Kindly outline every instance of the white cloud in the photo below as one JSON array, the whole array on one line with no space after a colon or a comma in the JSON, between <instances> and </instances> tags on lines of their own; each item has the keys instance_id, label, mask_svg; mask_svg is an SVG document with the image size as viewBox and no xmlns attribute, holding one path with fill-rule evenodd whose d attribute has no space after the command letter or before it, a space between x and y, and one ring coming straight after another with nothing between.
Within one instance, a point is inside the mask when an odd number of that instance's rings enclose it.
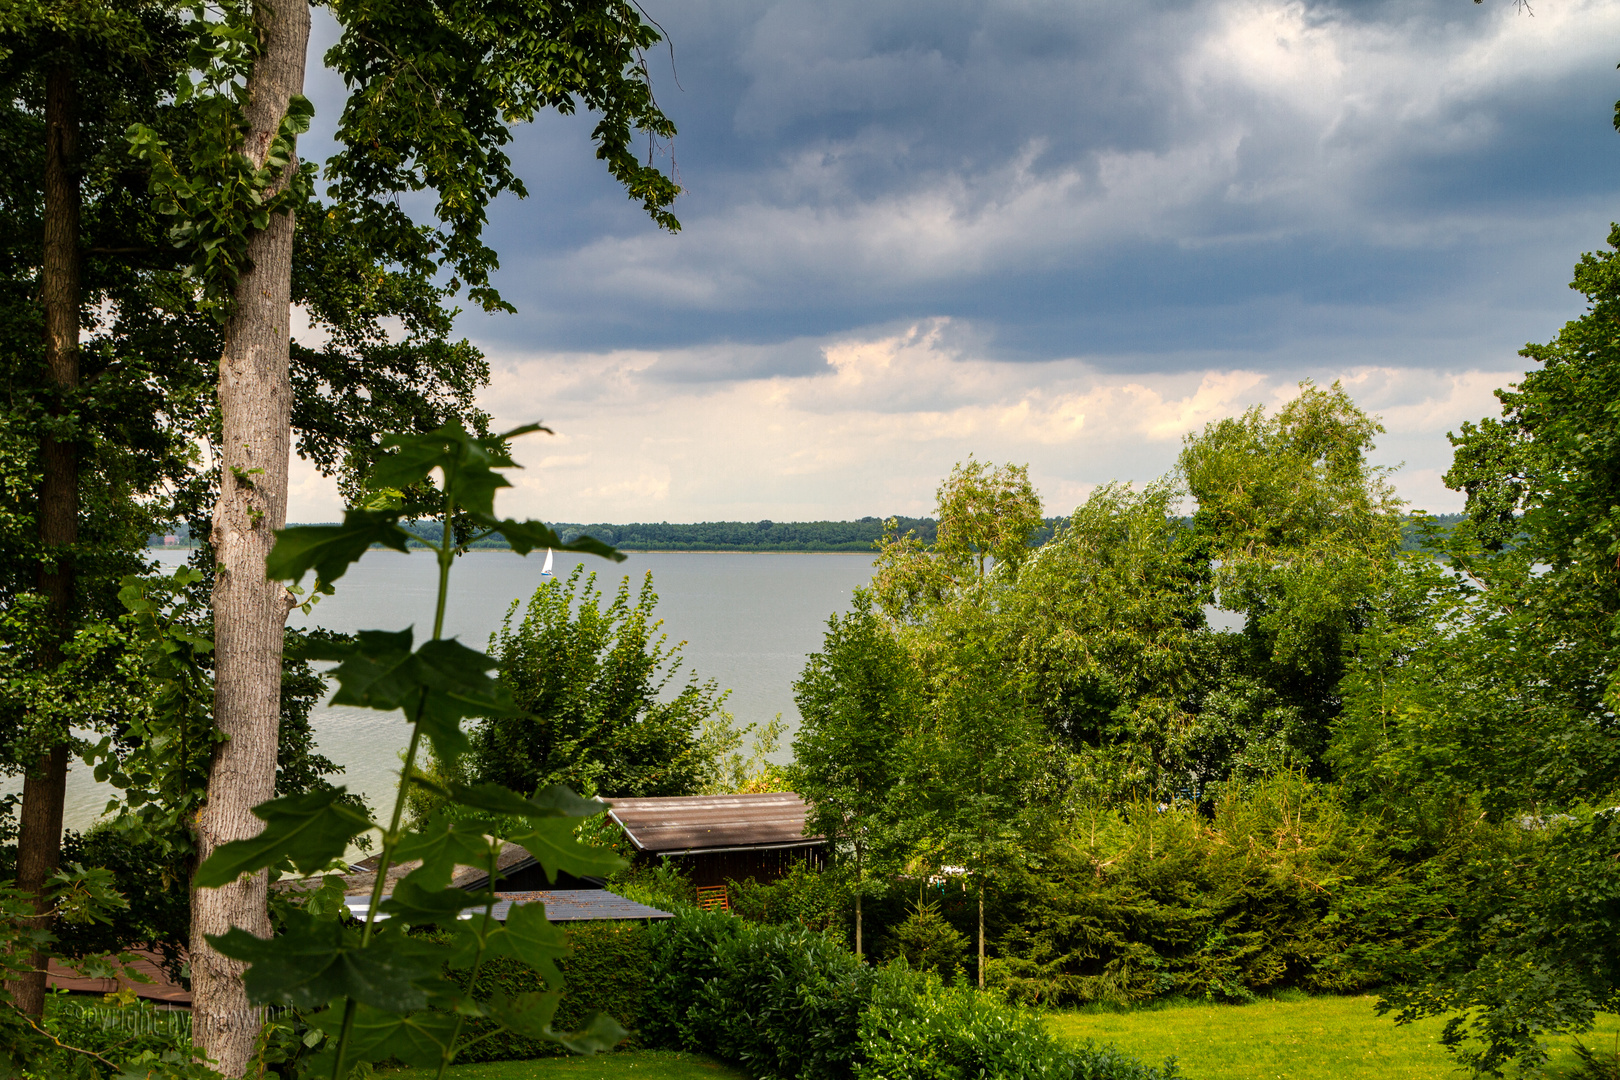
<instances>
[{"instance_id":1,"label":"white cloud","mask_svg":"<svg viewBox=\"0 0 1620 1080\"><path fill-rule=\"evenodd\" d=\"M824 365L815 375L693 383L661 379L662 353L499 356L485 403L501 425L544 419L559 435L531 437L517 446L517 457L529 467L513 476L515 489L502 495L505 511L568 521L813 519L930 511L935 487L953 463L968 456L1028 463L1051 513L1067 513L1098 484L1114 479L1146 481L1171 469L1183 434L1260 402L1273 408L1296 393L1297 378L1340 379L1365 407L1382 415L1388 430L1377 455L1383 463L1409 462L1396 480L1405 495L1431 509L1454 509L1460 500L1437 481L1450 459L1443 431L1496 410L1490 391L1516 376L1510 372L1445 372L1392 366L1307 367L1287 375L1232 368L1150 375L1109 373L1083 358L1023 364L978 358L970 329L940 318L886 331L841 336L823 343ZM670 354L673 364L692 363L691 355Z\"/></svg>"}]
</instances>

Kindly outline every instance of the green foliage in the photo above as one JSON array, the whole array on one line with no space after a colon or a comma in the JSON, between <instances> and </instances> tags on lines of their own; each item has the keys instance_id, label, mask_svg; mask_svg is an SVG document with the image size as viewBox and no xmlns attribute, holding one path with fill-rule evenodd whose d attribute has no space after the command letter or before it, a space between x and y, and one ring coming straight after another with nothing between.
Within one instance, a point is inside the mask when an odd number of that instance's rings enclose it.
<instances>
[{"instance_id":1,"label":"green foliage","mask_svg":"<svg viewBox=\"0 0 1620 1080\"><path fill-rule=\"evenodd\" d=\"M186 51L189 66L199 74L195 82L189 71L181 73L175 92L176 106L192 106L184 153L179 159L161 133L143 122L130 125L127 135L132 155L147 167L156 213L174 219L168 239L192 259L186 273L202 286L202 306L223 323L245 263L250 236L266 228L272 216L289 211L310 197L315 167L306 164L291 171L297 135L307 132L314 107L302 95L294 95L259 165L242 152L248 134L245 116L249 75L260 50L259 31L249 4L230 2L211 8L201 0L181 5L189 16L183 23L190 36Z\"/></svg>"},{"instance_id":2,"label":"green foliage","mask_svg":"<svg viewBox=\"0 0 1620 1080\"><path fill-rule=\"evenodd\" d=\"M857 590L851 612L829 618L822 651L811 655L793 690L803 720L793 742L794 761L789 780L809 806L805 830L827 837L835 853L852 862L857 899L874 858L881 863L892 844L886 833L894 812L889 805L905 765L903 752L908 734L917 728L924 706L921 675L908 652L876 612L870 592Z\"/></svg>"},{"instance_id":3,"label":"green foliage","mask_svg":"<svg viewBox=\"0 0 1620 1080\"><path fill-rule=\"evenodd\" d=\"M936 492L936 536L931 544L913 528L901 535L899 519L889 519L879 542L873 585L874 596L882 612L897 623L926 618L928 610L986 576L992 564L1015 572L1044 528L1040 500L1028 478L1027 465L990 466L971 457L966 464L958 463Z\"/></svg>"},{"instance_id":4,"label":"green foliage","mask_svg":"<svg viewBox=\"0 0 1620 1080\"><path fill-rule=\"evenodd\" d=\"M485 715L475 727L468 773L522 791L557 782L609 796L637 797L694 794L718 779L715 750L703 742L704 725L718 710L723 698L713 681L701 682L693 672L681 682L680 644L669 646L653 613L657 600L649 573L633 600L628 579L622 579L612 601L605 605L594 579L577 566L565 581L553 579L536 590L519 622L513 623L519 606L514 602L492 644L502 687L516 707L504 716Z\"/></svg>"},{"instance_id":5,"label":"green foliage","mask_svg":"<svg viewBox=\"0 0 1620 1080\"><path fill-rule=\"evenodd\" d=\"M1380 1007L1406 1021L1424 1015L1450 1014L1442 1038L1462 1063L1480 1073L1499 1076L1510 1062L1529 1070L1547 1061L1544 1039L1551 1034L1590 1031L1598 1013L1620 1012L1620 955L1613 946L1620 937L1620 811L1610 809L1524 822L1534 843L1470 863L1451 929L1432 949L1426 964L1413 973L1427 976L1387 989Z\"/></svg>"},{"instance_id":6,"label":"green foliage","mask_svg":"<svg viewBox=\"0 0 1620 1080\"><path fill-rule=\"evenodd\" d=\"M527 848L549 875L611 873L624 863L610 852L585 847L575 837L576 828L601 807L562 788L546 788L529 798L493 784L451 784L438 791L447 808L408 829L402 828L405 794L403 781L388 826L375 825L331 790L279 799L254 809L267 824L257 837L224 845L197 872L195 881L221 883L267 868L319 869L336 860L355 837L373 829L382 835L376 883L362 924L354 925L317 890L308 903L281 912L282 933L266 941L236 928L209 940L219 951L248 964L245 980L250 1000L310 1011L308 1021L323 1042L310 1067L338 1079L357 1063L397 1058L407 1064L445 1068L457 1056L466 1022L481 1019L501 1030L587 1052L609 1048L626 1034L611 1018L594 1013L575 1034L555 1030L561 980L555 962L569 951L562 933L547 922L542 905L516 906L503 924L492 919L493 893L469 895L448 886L455 865L483 866L493 875L505 839ZM349 643L306 646L301 654L337 659L338 699L373 708L404 709L413 726L402 775L421 784L413 762L425 736L452 766L467 745L460 719L507 708L501 686L485 674L495 661L441 637L449 572L458 549L446 528L438 554L440 585L432 636L417 648L409 632L362 631ZM374 479L396 491L418 486L436 469L446 524L458 513L519 543L550 534L542 523L495 519L492 495L508 483L494 469L512 466L505 440L532 427L495 437L477 437L455 423L425 436L389 435ZM328 588L365 549L350 542L357 531L393 529L406 511L398 498L384 496L360 520L284 533L271 559L276 572L294 580L319 565ZM545 976L548 988L478 1000L469 993L485 960L518 960ZM396 883L385 903L382 892L390 864L413 859L420 864ZM444 925L448 941L410 933L412 927ZM465 921L457 915L467 904L484 905L483 915ZM461 985L444 974L450 967L467 969ZM603 549L587 539L576 548Z\"/></svg>"},{"instance_id":7,"label":"green foliage","mask_svg":"<svg viewBox=\"0 0 1620 1080\"><path fill-rule=\"evenodd\" d=\"M1074 1073L1065 1050L1046 1032L1038 1014L1004 1004L965 985L947 989L936 975L914 972L901 965L884 968L876 974L871 1002L860 1018L860 1039L865 1057L854 1074L862 1080L960 1080L988 1076L1020 1080L1070 1080Z\"/></svg>"},{"instance_id":8,"label":"green foliage","mask_svg":"<svg viewBox=\"0 0 1620 1080\"><path fill-rule=\"evenodd\" d=\"M68 956L88 956L117 953L140 946L158 952L172 979L180 977L184 956L183 945L190 933L190 909L185 864L176 862L170 849L158 839L139 839L104 822L81 834L70 831L63 836L63 863L104 869L111 874L113 886L124 899L126 905L107 912L105 921L93 920L58 924L55 928L59 951Z\"/></svg>"},{"instance_id":9,"label":"green foliage","mask_svg":"<svg viewBox=\"0 0 1620 1080\"><path fill-rule=\"evenodd\" d=\"M982 577L989 559L1014 570L1027 554L1032 539L1042 525L1041 502L1028 477L1028 466L1010 465L995 467L970 457L965 465L958 463L937 492L938 535L933 548L944 562L958 571L973 569Z\"/></svg>"},{"instance_id":10,"label":"green foliage","mask_svg":"<svg viewBox=\"0 0 1620 1080\"><path fill-rule=\"evenodd\" d=\"M628 1031L635 1032L645 1008L651 963L649 932L644 926L633 922L571 923L566 932L569 954L557 960L557 968L566 984L553 1023L566 1030L579 1028L597 1011L612 1018ZM478 1018L467 1025L468 1049L457 1057L462 1062L521 1060L564 1053L559 1044L503 1030L490 1020ZM497 957L484 962L470 991L473 998L482 1001L544 991L549 987L544 974L513 957ZM468 987L468 969L450 969L449 978L463 988Z\"/></svg>"},{"instance_id":11,"label":"green foliage","mask_svg":"<svg viewBox=\"0 0 1620 1080\"><path fill-rule=\"evenodd\" d=\"M1049 1033L1041 1015L962 985L945 988L937 975L913 971L902 965L892 965L877 972L871 1002L859 1020L863 1060L854 1073L859 1080L965 1080L989 1076L1018 1080L1173 1080L1181 1075L1173 1059L1155 1068L1109 1046L1099 1047L1089 1041L1081 1047L1064 1047Z\"/></svg>"},{"instance_id":12,"label":"green foliage","mask_svg":"<svg viewBox=\"0 0 1620 1080\"><path fill-rule=\"evenodd\" d=\"M158 1011L149 1003L137 1000L92 1005L58 992L48 997L43 1027L52 1039L64 1045L45 1048L28 1062L22 1077L43 1080L92 1079L131 1074L143 1078L153 1073L165 1080L215 1080L217 1074L198 1063L192 1046L188 1014Z\"/></svg>"},{"instance_id":13,"label":"green foliage","mask_svg":"<svg viewBox=\"0 0 1620 1080\"><path fill-rule=\"evenodd\" d=\"M142 1076L146 1064L168 1080L216 1080L217 1075L197 1064L184 1032L177 1039L172 1029L154 1033L147 1024L126 1025L111 1033L101 1027L85 1024L80 1012L63 1009L59 1003L49 1011L43 1023L17 1010L5 985L0 985L0 1072L7 1076L103 1080L121 1066ZM39 899L45 913L66 928L109 923L128 907L112 886L114 874L105 868L68 864L49 879ZM6 884L0 886L0 976L9 981L30 968L32 951L60 957L53 934L36 923L36 897ZM123 977L138 981L145 978L126 965L135 958L125 954L106 953L73 957L72 966L91 977Z\"/></svg>"},{"instance_id":14,"label":"green foliage","mask_svg":"<svg viewBox=\"0 0 1620 1080\"><path fill-rule=\"evenodd\" d=\"M834 932L843 940L853 943L851 932L855 895L855 883L850 876L824 870L806 861L796 861L782 876L770 881L728 882L728 894L734 915L753 923L802 928L824 933Z\"/></svg>"},{"instance_id":15,"label":"green foliage","mask_svg":"<svg viewBox=\"0 0 1620 1080\"><path fill-rule=\"evenodd\" d=\"M431 3L339 0L330 6L343 32L324 59L352 88L336 134L344 149L327 165L334 197L358 211L369 232L380 237L416 231L396 201L401 193L431 189L437 196L432 247L484 309L509 308L488 281L498 258L480 239L488 203L504 191L527 195L502 148L513 136L512 128L547 108L571 115L580 106L600 114L592 138L609 172L660 226L673 230L680 226L667 209L679 192L678 186L649 162L639 162L630 144L638 130L652 140L673 138L675 127L656 105L642 54L662 38L634 5L620 0L570 0L558 4L529 0L435 0Z\"/></svg>"},{"instance_id":16,"label":"green foliage","mask_svg":"<svg viewBox=\"0 0 1620 1080\"><path fill-rule=\"evenodd\" d=\"M626 551L645 550L674 551L743 551L870 552L884 533L884 520L872 516L851 521L777 522L766 520L754 522L652 523L571 525L559 523L558 530L564 535L587 532ZM927 542L934 540L936 525L931 518L898 518L899 528L916 530Z\"/></svg>"},{"instance_id":17,"label":"green foliage","mask_svg":"<svg viewBox=\"0 0 1620 1080\"><path fill-rule=\"evenodd\" d=\"M1620 444L1614 423L1620 371L1615 329L1620 313L1620 262L1612 251L1584 256L1572 282L1590 301L1586 315L1565 325L1554 341L1522 351L1541 366L1500 396L1503 416L1463 426L1447 483L1467 492L1469 520L1445 536L1431 526L1432 544L1447 568L1408 567L1391 614L1374 621L1347 684L1345 715L1336 734L1333 757L1361 805L1408 823L1456 818L1459 808L1476 807L1522 835L1461 862L1466 887L1453 898L1449 932L1396 968L1403 980L1385 995L1402 1020L1449 1013L1444 1040L1472 1069L1496 1075L1513 1063L1528 1069L1545 1059L1544 1035L1590 1030L1595 1011L1615 1008L1620 978L1614 964L1616 842L1610 809L1620 788L1620 747L1613 735L1620 695L1620 563Z\"/></svg>"},{"instance_id":18,"label":"green foliage","mask_svg":"<svg viewBox=\"0 0 1620 1080\"><path fill-rule=\"evenodd\" d=\"M1003 601L1001 635L1011 642L1019 666L1033 680L1033 699L1049 731L1067 747L1085 756L1104 784L1104 795L1181 789L1225 771L1206 746L1211 740L1202 716L1192 715L1191 704L1200 685L1201 658L1208 636L1202 607L1210 598L1209 569L1191 534L1171 516L1179 492L1162 481L1138 493L1121 484L1098 487L1050 542L1032 554Z\"/></svg>"},{"instance_id":19,"label":"green foliage","mask_svg":"<svg viewBox=\"0 0 1620 1080\"><path fill-rule=\"evenodd\" d=\"M966 963L970 940L946 920L936 901L920 901L913 905L907 918L894 928L890 944L890 957L904 960L909 968L923 972L931 972L948 980Z\"/></svg>"},{"instance_id":20,"label":"green foliage","mask_svg":"<svg viewBox=\"0 0 1620 1080\"><path fill-rule=\"evenodd\" d=\"M937 976L909 971L903 965L874 969L825 936L798 928L753 926L722 913L693 911L655 927L651 932L653 977L643 1034L649 1044L709 1052L737 1064L761 1079L836 1080L853 1077L911 1080L966 1080L970 1077L1059 1077L1063 1080L1167 1080L1178 1075L1172 1064L1164 1070L1150 1069L1110 1048L1064 1049L1042 1030L1040 1017L966 986L945 990Z\"/></svg>"},{"instance_id":21,"label":"green foliage","mask_svg":"<svg viewBox=\"0 0 1620 1080\"><path fill-rule=\"evenodd\" d=\"M797 928L761 926L715 936L691 997L671 1002L682 1048L712 1053L763 1079L848 1076L858 1058L858 1020L871 991L872 971L841 944L821 934ZM668 983L661 979L655 986L662 995ZM660 927L655 933L680 934Z\"/></svg>"},{"instance_id":22,"label":"green foliage","mask_svg":"<svg viewBox=\"0 0 1620 1080\"><path fill-rule=\"evenodd\" d=\"M1300 395L1271 416L1257 406L1240 418L1218 421L1186 439L1177 467L1198 508L1192 519L1194 536L1210 566L1218 606L1245 616L1245 628L1224 663L1216 664L1215 696L1238 675L1261 692L1247 692L1248 710L1230 698L1209 702L1232 716L1224 725L1240 741L1246 728L1278 747L1258 754L1321 774L1320 761L1339 707L1335 691L1355 639L1377 607L1401 542L1399 505L1384 471L1366 461L1382 425L1359 409L1338 384L1325 391L1304 382Z\"/></svg>"},{"instance_id":23,"label":"green foliage","mask_svg":"<svg viewBox=\"0 0 1620 1080\"><path fill-rule=\"evenodd\" d=\"M1126 1004L1174 994L1234 1002L1290 986L1318 992L1343 992L1382 983L1405 956L1447 932L1453 904L1465 887L1458 860L1401 857L1411 840L1345 810L1332 790L1287 775L1224 792L1208 816L1191 807L1138 803L1123 808L1081 807L1060 842L1044 853L1041 867L1010 886L1019 913L1003 934L990 979L1017 998L1050 1004L1075 1001Z\"/></svg>"},{"instance_id":24,"label":"green foliage","mask_svg":"<svg viewBox=\"0 0 1620 1080\"><path fill-rule=\"evenodd\" d=\"M659 909L674 912L684 912L695 907L695 887L689 878L674 861L665 856L658 863L644 862L639 865L629 865L608 879L611 890L627 898Z\"/></svg>"}]
</instances>

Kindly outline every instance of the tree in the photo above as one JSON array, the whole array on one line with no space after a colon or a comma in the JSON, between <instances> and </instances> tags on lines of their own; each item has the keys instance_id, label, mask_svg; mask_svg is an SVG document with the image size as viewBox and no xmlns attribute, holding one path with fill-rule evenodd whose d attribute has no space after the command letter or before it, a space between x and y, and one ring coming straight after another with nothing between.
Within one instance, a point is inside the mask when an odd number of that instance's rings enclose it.
<instances>
[{"instance_id":1,"label":"tree","mask_svg":"<svg viewBox=\"0 0 1620 1080\"><path fill-rule=\"evenodd\" d=\"M1084 755L1109 796L1144 787L1147 794L1165 797L1200 783L1214 766L1205 759L1193 704L1202 685L1201 656L1208 636L1203 607L1210 593L1210 567L1191 533L1172 515L1180 494L1172 484L1160 480L1139 493L1116 483L1097 488L1050 542L1031 554L1002 600L998 633L1032 683L1032 700L1053 736L1071 750Z\"/></svg>"},{"instance_id":2,"label":"tree","mask_svg":"<svg viewBox=\"0 0 1620 1080\"><path fill-rule=\"evenodd\" d=\"M471 778L529 792L554 783L609 797L646 797L696 794L717 768L701 737L705 722L716 715L725 697L712 680L700 681L694 671L681 680L681 642L670 647L653 612L657 601L650 572L632 601L628 577L621 580L613 600L605 608L594 578L577 565L566 582L553 579L535 591L519 623L515 600L490 648L501 665L501 680L522 712L478 720L466 768Z\"/></svg>"},{"instance_id":3,"label":"tree","mask_svg":"<svg viewBox=\"0 0 1620 1080\"><path fill-rule=\"evenodd\" d=\"M855 867L855 952L864 954L862 898L870 865L885 845L885 832L892 832L892 791L902 776L905 743L917 730L923 707L919 674L909 654L874 610L869 591L858 589L850 613L829 617L822 651L811 655L793 690L802 719L793 743L792 784L809 806L806 832L826 836L835 849L847 849Z\"/></svg>"},{"instance_id":4,"label":"tree","mask_svg":"<svg viewBox=\"0 0 1620 1080\"><path fill-rule=\"evenodd\" d=\"M1469 521L1447 538L1436 533L1432 544L1448 566L1415 571L1414 604L1427 609L1407 634L1382 631L1354 671L1353 693L1335 745L1336 762L1363 801L1408 812L1448 799L1470 803L1495 822L1515 821L1523 850L1474 861L1448 935L1426 951L1410 977L1384 995L1402 1019L1453 1012L1444 1037L1465 1063L1494 1075L1513 1059L1528 1068L1546 1056L1538 1041L1548 1033L1589 1030L1595 1010L1612 1009L1620 994L1614 943L1620 912L1614 869L1619 854L1612 805L1620 788L1620 742L1615 729L1620 663L1620 440L1615 419L1620 390L1620 257L1612 251L1582 256L1573 281L1590 305L1550 343L1528 345L1521 354L1540 363L1516 386L1499 392L1503 416L1462 427L1447 482L1467 493Z\"/></svg>"},{"instance_id":5,"label":"tree","mask_svg":"<svg viewBox=\"0 0 1620 1080\"><path fill-rule=\"evenodd\" d=\"M193 257L193 270L225 322L219 393L224 455L212 537L221 572L216 588L217 667L215 721L231 737L216 760L202 817L203 851L261 828L248 810L269 794L274 772L273 704L287 594L263 572L274 531L284 523L290 398L287 327L291 286L293 215L313 178L298 166L293 144L311 112L300 92L310 20L306 3L223 7L221 22L208 26L199 7L199 56L205 58L202 92L186 81L180 96L197 99L202 122L192 133L184 169L149 128L131 131L136 148L153 167L154 186L178 220L173 233ZM632 5L614 0L539 5L529 0L465 0L380 5L345 1L331 7L344 32L328 56L355 90L339 125L343 149L328 168L336 198L355 213L368 240L386 250L422 249L422 234L394 201L401 191L433 188L440 198L434 213L443 226L427 243L487 309L508 308L488 281L496 256L480 239L486 204L502 190L525 194L500 147L511 137L509 128L549 106L568 113L580 102L603 114L595 132L599 156L661 225L676 227L665 208L679 189L652 165L640 165L628 146L635 129L666 138L674 129L653 102L640 52L659 38ZM262 876L234 881L194 904L197 1037L230 1074L241 1071L252 1034L231 1017L247 1016L238 966L211 954L206 931L236 924L267 934Z\"/></svg>"},{"instance_id":6,"label":"tree","mask_svg":"<svg viewBox=\"0 0 1620 1080\"><path fill-rule=\"evenodd\" d=\"M104 355L81 356L86 298L109 299L109 275L82 233L105 234L109 217L118 218L124 184L117 170L100 169L111 132L107 115L133 103L151 103L168 73L160 48L171 22L158 4L71 4L43 1L13 3L0 13L0 79L10 91L5 142L20 168L12 171L6 218L10 284L32 283L34 296L7 295L7 372L14 394L4 422L26 445L18 448L38 470L25 496L12 505L31 513L38 530L28 563L33 589L8 572L6 590L40 621L30 636L36 690L84 675L83 652L75 646L80 620L106 609L84 594L106 580L109 533L143 516L121 499L130 489L151 491L153 470L133 470L116 434L131 434L131 414L116 418L116 410L143 396L139 375L132 380ZM61 706L74 692L61 686L54 707L33 710L10 748L25 773L17 884L43 901L45 881L58 866L71 722L93 720ZM10 988L20 1009L35 1016L42 1011L45 974L39 962ZM153 441L138 434L123 445L151 450ZM48 929L50 919L42 913L38 929ZM85 485L85 473L97 478L99 485ZM93 195L86 215L85 186Z\"/></svg>"},{"instance_id":7,"label":"tree","mask_svg":"<svg viewBox=\"0 0 1620 1080\"><path fill-rule=\"evenodd\" d=\"M874 596L882 612L896 622L926 619L928 607L944 602L958 591L984 579L992 563L1013 574L1026 556L1031 541L1042 528L1041 503L1028 478L1027 466L1007 465L994 468L971 457L965 465L958 462L936 492L937 538L930 545L913 530L898 534L898 519L889 519L880 542L873 587Z\"/></svg>"},{"instance_id":8,"label":"tree","mask_svg":"<svg viewBox=\"0 0 1620 1080\"><path fill-rule=\"evenodd\" d=\"M936 493L938 534L934 551L956 567L971 567L983 578L989 559L1015 570L1028 552L1030 538L1042 525L1041 502L1028 477L1028 465L992 467L971 457L965 465L958 463Z\"/></svg>"},{"instance_id":9,"label":"tree","mask_svg":"<svg viewBox=\"0 0 1620 1080\"><path fill-rule=\"evenodd\" d=\"M965 869L978 889L977 984L984 987L986 955L985 909L987 882L1023 860L1027 853L1022 837L1035 808L1032 797L1045 738L1027 699L1026 680L1002 650L996 648L988 610L966 602L938 612L927 632L912 639L925 675L929 706L922 728L908 746L908 787L916 793L899 812L919 815L940 855Z\"/></svg>"},{"instance_id":10,"label":"tree","mask_svg":"<svg viewBox=\"0 0 1620 1080\"><path fill-rule=\"evenodd\" d=\"M1235 749L1267 770L1288 762L1319 772L1331 725L1340 710L1339 684L1356 635L1368 625L1376 600L1396 566L1400 540L1400 504L1382 471L1366 461L1381 424L1358 408L1339 385L1323 390L1307 382L1297 397L1271 416L1257 405L1241 417L1218 421L1186 439L1177 467L1182 481L1198 505L1192 520L1194 539L1212 566L1215 604L1245 617L1242 633L1222 637L1209 661L1216 685L1242 689L1204 702L1210 730L1225 727L1239 743L1253 743L1255 753Z\"/></svg>"}]
</instances>

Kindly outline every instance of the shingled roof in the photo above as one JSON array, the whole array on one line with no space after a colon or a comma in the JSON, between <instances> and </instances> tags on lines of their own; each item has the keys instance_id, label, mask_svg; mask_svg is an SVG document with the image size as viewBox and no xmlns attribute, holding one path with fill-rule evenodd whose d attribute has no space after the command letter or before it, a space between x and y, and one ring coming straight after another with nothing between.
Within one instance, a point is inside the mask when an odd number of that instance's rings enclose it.
<instances>
[{"instance_id":1,"label":"shingled roof","mask_svg":"<svg viewBox=\"0 0 1620 1080\"><path fill-rule=\"evenodd\" d=\"M761 794L609 799L610 814L639 850L659 854L784 849L822 844L824 837L804 835L807 808L799 794L788 792Z\"/></svg>"}]
</instances>

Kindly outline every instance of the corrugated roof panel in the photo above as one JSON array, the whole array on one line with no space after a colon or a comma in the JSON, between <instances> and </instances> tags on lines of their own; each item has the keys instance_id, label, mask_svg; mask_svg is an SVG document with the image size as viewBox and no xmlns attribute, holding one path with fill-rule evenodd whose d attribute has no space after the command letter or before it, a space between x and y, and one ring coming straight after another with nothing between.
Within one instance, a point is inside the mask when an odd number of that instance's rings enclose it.
<instances>
[{"instance_id":1,"label":"corrugated roof panel","mask_svg":"<svg viewBox=\"0 0 1620 1080\"><path fill-rule=\"evenodd\" d=\"M512 906L535 903L544 904L547 918L552 922L637 919L673 919L672 913L641 904L605 890L536 890L516 893L496 892L498 900L493 909L494 917L504 922Z\"/></svg>"},{"instance_id":2,"label":"corrugated roof panel","mask_svg":"<svg viewBox=\"0 0 1620 1080\"><path fill-rule=\"evenodd\" d=\"M547 918L552 922L637 919L673 919L672 913L641 904L603 889L583 889L579 890L540 890L524 892L497 892L491 917L503 923L512 907L532 903L544 903ZM352 916L363 919L369 905L367 900L347 900L347 905ZM482 906L463 909L457 917L462 920L482 916ZM387 919L387 914L378 913L379 921Z\"/></svg>"},{"instance_id":3,"label":"corrugated roof panel","mask_svg":"<svg viewBox=\"0 0 1620 1080\"><path fill-rule=\"evenodd\" d=\"M740 795L610 799L611 814L641 851L674 852L727 849L774 848L820 843L822 838L805 836L806 805L795 792Z\"/></svg>"}]
</instances>

